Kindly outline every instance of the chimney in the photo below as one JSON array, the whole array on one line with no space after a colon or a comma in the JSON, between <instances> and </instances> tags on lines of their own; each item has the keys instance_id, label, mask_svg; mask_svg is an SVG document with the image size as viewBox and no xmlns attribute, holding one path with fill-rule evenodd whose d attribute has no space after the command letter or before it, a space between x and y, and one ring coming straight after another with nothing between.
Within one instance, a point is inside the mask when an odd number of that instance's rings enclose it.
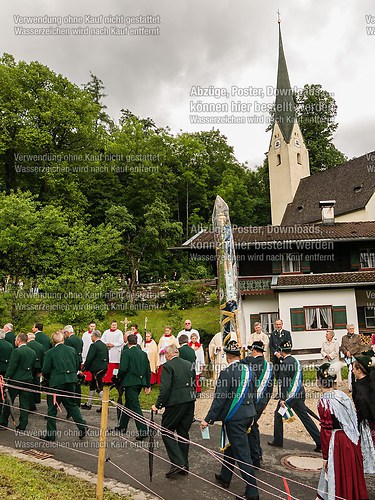
<instances>
[{"instance_id":1,"label":"chimney","mask_svg":"<svg viewBox=\"0 0 375 500\"><path fill-rule=\"evenodd\" d=\"M322 224L327 225L332 225L335 223L334 206L336 202L336 200L329 200L325 201L320 201L319 204L320 207L322 212Z\"/></svg>"}]
</instances>

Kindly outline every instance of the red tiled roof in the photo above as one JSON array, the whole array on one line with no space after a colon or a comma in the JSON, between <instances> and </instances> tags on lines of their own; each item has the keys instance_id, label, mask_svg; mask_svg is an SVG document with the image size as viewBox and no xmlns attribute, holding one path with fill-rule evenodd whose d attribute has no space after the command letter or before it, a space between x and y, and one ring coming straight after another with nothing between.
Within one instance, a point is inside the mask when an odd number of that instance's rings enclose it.
<instances>
[{"instance_id":1,"label":"red tiled roof","mask_svg":"<svg viewBox=\"0 0 375 500\"><path fill-rule=\"evenodd\" d=\"M233 232L235 244L237 248L245 248L248 246L253 246L257 243L284 241L298 241L303 240L307 241L326 240L375 240L375 221L366 221L364 222L346 222L336 223L332 225L314 224L297 224L290 226L262 226L234 227ZM214 235L213 231L204 231L199 233L183 244L182 248L191 249L215 249ZM278 249L272 246L270 249Z\"/></svg>"},{"instance_id":2,"label":"red tiled roof","mask_svg":"<svg viewBox=\"0 0 375 500\"><path fill-rule=\"evenodd\" d=\"M339 284L358 285L368 283L375 283L375 271L361 271L357 272L326 273L320 274L311 274L281 275L278 277L277 286L271 288L285 287L289 286L293 287L298 286L326 285Z\"/></svg>"}]
</instances>

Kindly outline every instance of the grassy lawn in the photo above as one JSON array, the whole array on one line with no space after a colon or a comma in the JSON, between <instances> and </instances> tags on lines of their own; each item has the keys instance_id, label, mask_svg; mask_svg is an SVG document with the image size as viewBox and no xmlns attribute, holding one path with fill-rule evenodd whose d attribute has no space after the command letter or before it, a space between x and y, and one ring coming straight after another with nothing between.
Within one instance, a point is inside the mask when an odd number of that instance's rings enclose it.
<instances>
[{"instance_id":1,"label":"grassy lawn","mask_svg":"<svg viewBox=\"0 0 375 500\"><path fill-rule=\"evenodd\" d=\"M83 480L80 480L49 467L44 466L26 461L7 455L0 454L0 498L11 500L49 500L53 498L55 500L93 500L96 496L95 485ZM112 493L106 490L104 493L104 500L125 500L129 498L124 496Z\"/></svg>"},{"instance_id":2,"label":"grassy lawn","mask_svg":"<svg viewBox=\"0 0 375 500\"><path fill-rule=\"evenodd\" d=\"M187 318L192 319L193 327L199 331L202 329L209 334L213 335L220 330L219 320L220 322L219 307L217 304L182 310L169 310L165 309L151 310L140 310L136 316L127 316L128 321L139 324L139 331L143 336L145 318L147 315L148 321L147 329L152 332L154 338L157 342L164 332L164 327L169 324L173 327L175 336L183 327L183 320ZM98 322L98 327L101 332L109 328L111 320L116 319L119 323L119 328L123 329L123 324L119 322L124 320L124 313L119 313L115 316L111 313L104 322ZM65 326L65 325L55 323L49 324L45 324L44 332L50 335L55 331Z\"/></svg>"},{"instance_id":3,"label":"grassy lawn","mask_svg":"<svg viewBox=\"0 0 375 500\"><path fill-rule=\"evenodd\" d=\"M159 393L159 386L155 384L152 388L151 393L148 395L145 394L144 390L141 391L139 401L140 399L140 404L142 409L149 410L156 401ZM110 399L116 402L118 398L118 394L117 390L113 388L110 392ZM89 390L88 386L82 384L82 396L88 396ZM98 399L94 399L93 403L98 403L101 401ZM81 400L84 402L87 400L83 399Z\"/></svg>"}]
</instances>

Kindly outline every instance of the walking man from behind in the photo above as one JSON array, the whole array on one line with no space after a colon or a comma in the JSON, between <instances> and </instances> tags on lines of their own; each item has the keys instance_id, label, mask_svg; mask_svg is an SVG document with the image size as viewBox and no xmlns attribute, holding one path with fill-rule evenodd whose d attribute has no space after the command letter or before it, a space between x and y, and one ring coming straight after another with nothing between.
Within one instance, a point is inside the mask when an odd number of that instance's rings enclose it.
<instances>
[{"instance_id":1,"label":"walking man from behind","mask_svg":"<svg viewBox=\"0 0 375 500\"><path fill-rule=\"evenodd\" d=\"M161 425L173 433L176 432L179 437L189 440L189 431L194 418L194 411L196 395L194 385L195 379L195 375L191 368L191 363L179 357L179 349L173 344L165 347L165 355L166 361L164 364L161 378L160 391L156 404L151 408L155 411L164 407L166 407L162 417ZM189 449L189 444L181 440L175 441L174 436L164 435L162 436L171 464L170 470L166 473L166 477L170 478L177 475L187 475L189 468L189 461L188 457Z\"/></svg>"}]
</instances>

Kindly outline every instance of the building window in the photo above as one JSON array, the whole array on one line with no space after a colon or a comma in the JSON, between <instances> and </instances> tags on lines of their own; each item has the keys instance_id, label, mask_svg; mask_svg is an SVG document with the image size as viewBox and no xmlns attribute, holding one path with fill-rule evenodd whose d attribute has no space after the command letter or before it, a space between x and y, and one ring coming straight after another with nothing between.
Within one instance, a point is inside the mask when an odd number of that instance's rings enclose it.
<instances>
[{"instance_id":1,"label":"building window","mask_svg":"<svg viewBox=\"0 0 375 500\"><path fill-rule=\"evenodd\" d=\"M375 249L365 249L360 252L360 262L361 268L375 268Z\"/></svg>"},{"instance_id":2,"label":"building window","mask_svg":"<svg viewBox=\"0 0 375 500\"><path fill-rule=\"evenodd\" d=\"M365 307L364 310L365 314L365 318L366 328L370 328L375 327L375 307Z\"/></svg>"},{"instance_id":3,"label":"building window","mask_svg":"<svg viewBox=\"0 0 375 500\"><path fill-rule=\"evenodd\" d=\"M332 311L332 306L312 306L310 307L304 307L305 317L305 322L306 330L324 330L333 328Z\"/></svg>"},{"instance_id":4,"label":"building window","mask_svg":"<svg viewBox=\"0 0 375 500\"><path fill-rule=\"evenodd\" d=\"M281 155L279 154L277 154L277 166L281 165Z\"/></svg>"},{"instance_id":5,"label":"building window","mask_svg":"<svg viewBox=\"0 0 375 500\"><path fill-rule=\"evenodd\" d=\"M302 163L301 158L301 154L299 153L297 153L297 163L301 165Z\"/></svg>"},{"instance_id":6,"label":"building window","mask_svg":"<svg viewBox=\"0 0 375 500\"><path fill-rule=\"evenodd\" d=\"M278 317L278 313L276 312L272 312L270 313L260 313L260 321L262 326L262 330L264 333L271 334L271 332L275 330L275 322Z\"/></svg>"},{"instance_id":7,"label":"building window","mask_svg":"<svg viewBox=\"0 0 375 500\"><path fill-rule=\"evenodd\" d=\"M285 273L293 273L300 272L301 270L301 258L300 254L289 253L287 254L283 254L282 257L282 272Z\"/></svg>"}]
</instances>

